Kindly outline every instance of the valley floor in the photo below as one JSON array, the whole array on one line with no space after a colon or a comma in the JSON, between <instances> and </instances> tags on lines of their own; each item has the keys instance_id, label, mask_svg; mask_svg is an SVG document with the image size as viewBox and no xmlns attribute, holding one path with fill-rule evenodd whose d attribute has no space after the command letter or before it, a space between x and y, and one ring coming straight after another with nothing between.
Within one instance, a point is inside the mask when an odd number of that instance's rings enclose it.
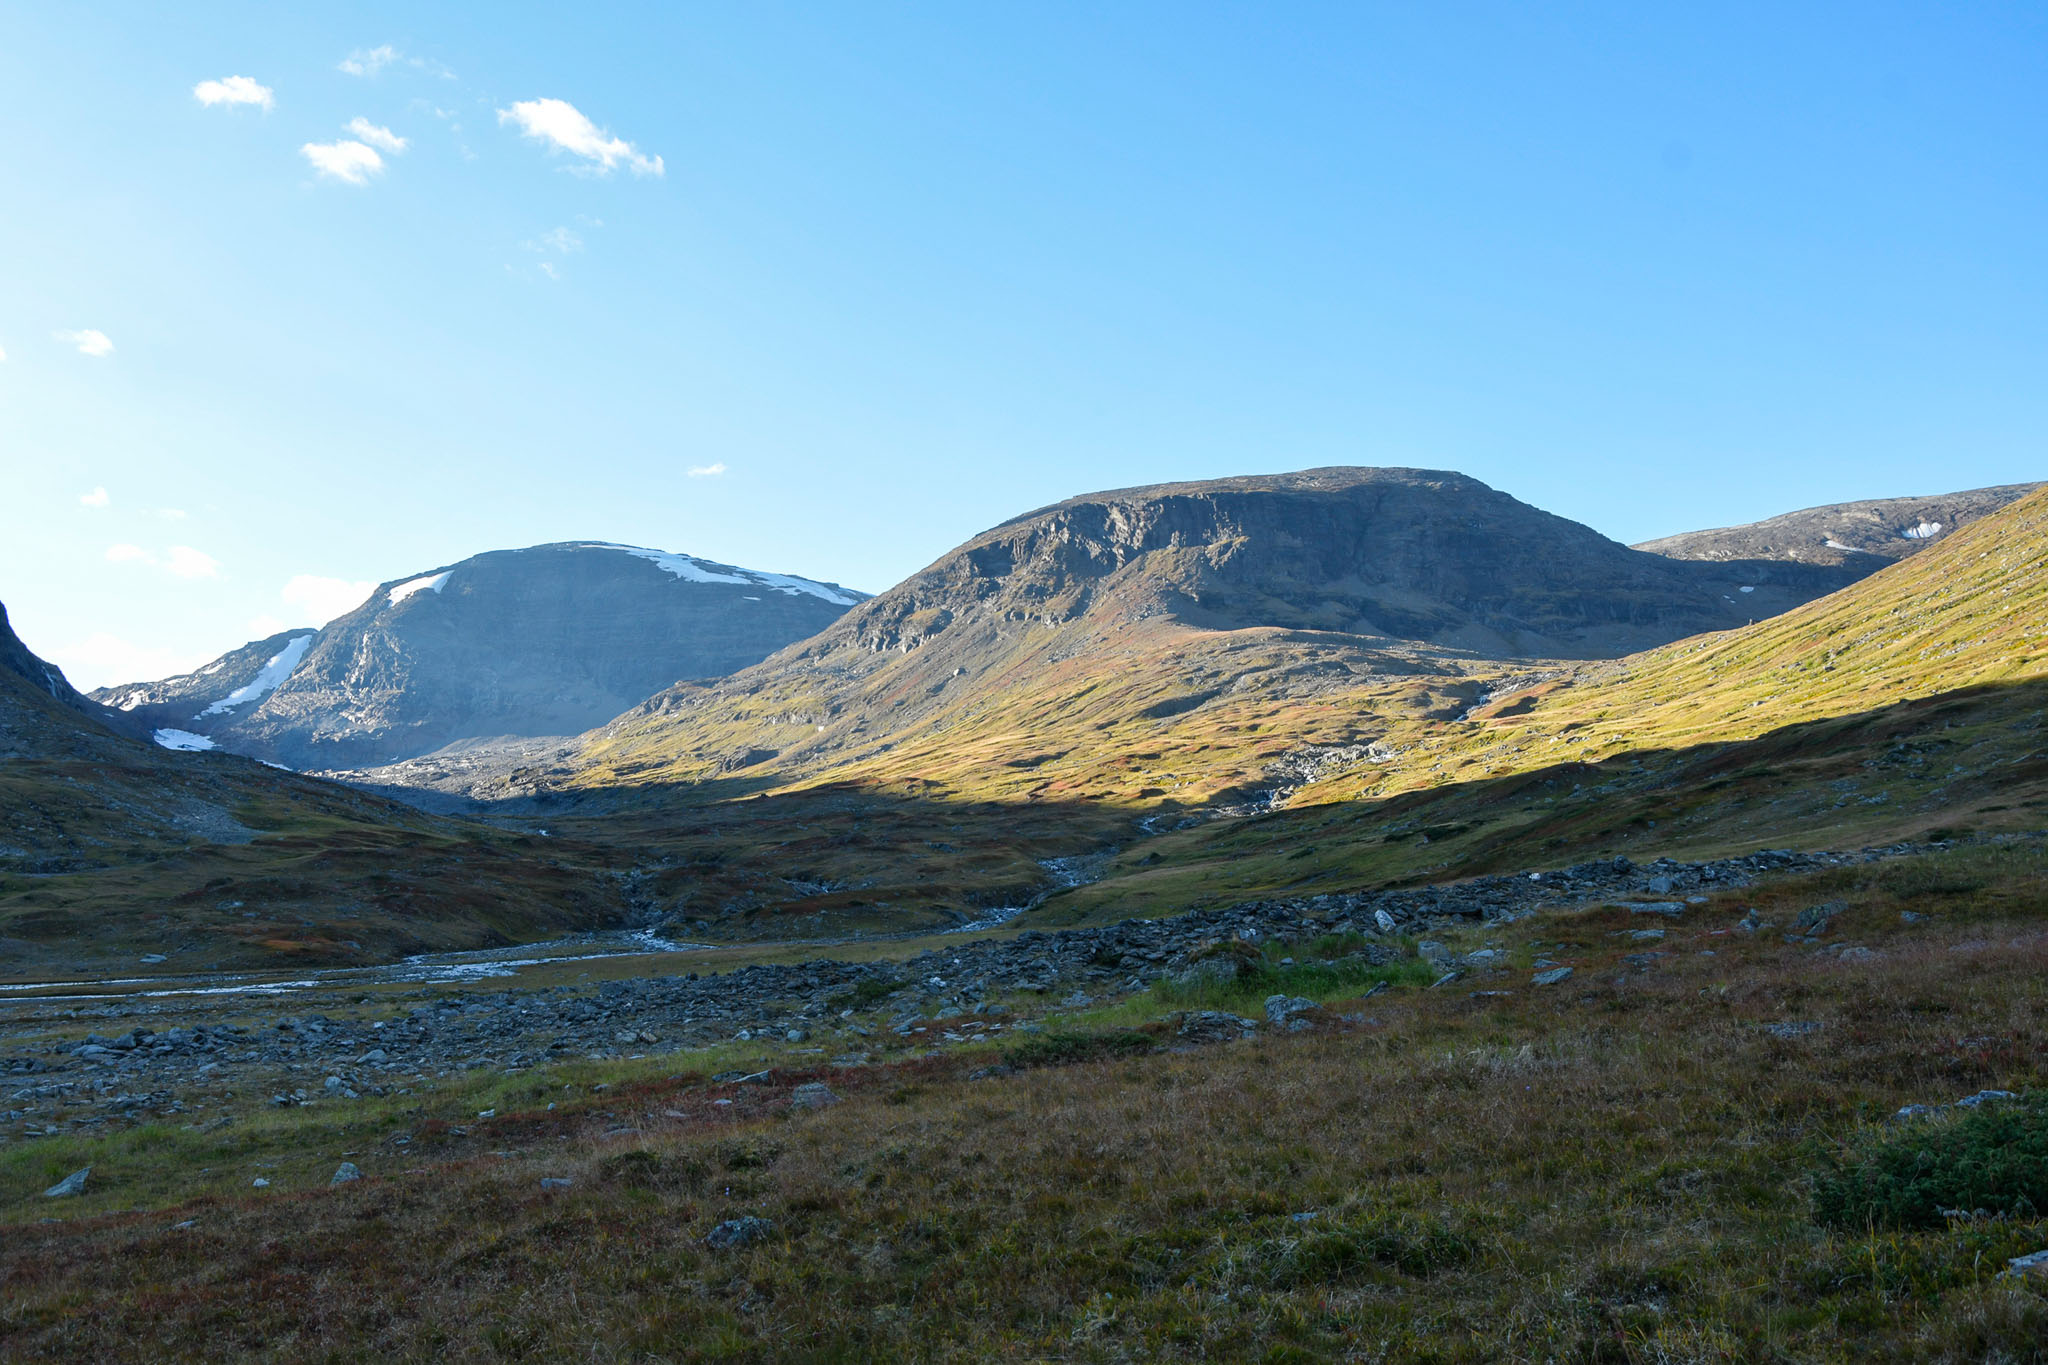
<instances>
[{"instance_id":1,"label":"valley floor","mask_svg":"<svg viewBox=\"0 0 2048 1365\"><path fill-rule=\"evenodd\" d=\"M2048 850L2024 837L1715 880L1617 883L1541 913L1408 919L1394 935L1364 930L1365 903L1247 939L1225 923L1151 961L1121 941L1049 983L944 983L889 963L851 964L806 1019L706 1046L623 1042L623 1016L565 1029L555 1010L610 1008L596 981L524 1000L575 1053L430 1050L395 1073L364 1057L383 1034L466 1033L484 993L440 986L424 1020L389 993L331 1002L321 1019L243 1000L179 1019L222 1032L73 1057L91 1020L53 1006L15 1008L5 1044L8 1095L85 1082L99 1124L54 1124L55 1109L0 1146L0 1355L42 1358L744 1360L2040 1360L2048 1357L2048 1299L2041 1281L1998 1276L2009 1259L2048 1248L2048 1221L2026 1204L1949 1217L1901 1198L1845 1197L1842 1171L1876 1170L1887 1152L1965 1150L1985 1132L2048 1172L2041 981L2048 966ZM291 1066L336 1070L301 1102L278 1089ZM1988 1089L2016 1096L1894 1120L1907 1104L1945 1106ZM122 1108L96 1103L113 1080L159 1089ZM42 1190L90 1164L84 1195L52 1200ZM344 1161L363 1178L329 1186Z\"/></svg>"}]
</instances>

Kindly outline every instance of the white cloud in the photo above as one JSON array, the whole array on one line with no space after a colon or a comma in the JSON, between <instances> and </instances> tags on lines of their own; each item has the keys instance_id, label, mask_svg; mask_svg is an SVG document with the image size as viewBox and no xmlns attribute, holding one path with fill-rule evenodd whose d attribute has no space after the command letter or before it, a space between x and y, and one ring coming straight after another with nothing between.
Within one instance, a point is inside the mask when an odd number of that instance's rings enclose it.
<instances>
[{"instance_id":1,"label":"white cloud","mask_svg":"<svg viewBox=\"0 0 2048 1365\"><path fill-rule=\"evenodd\" d=\"M337 69L347 74L362 77L373 77L384 67L400 59L400 55L392 45L384 44L371 49L355 51L338 63Z\"/></svg>"},{"instance_id":2,"label":"white cloud","mask_svg":"<svg viewBox=\"0 0 2048 1365\"><path fill-rule=\"evenodd\" d=\"M212 556L191 546L172 546L161 557L144 547L127 543L111 545L105 552L106 561L117 564L134 563L161 570L175 577L189 580L221 578L220 563Z\"/></svg>"},{"instance_id":3,"label":"white cloud","mask_svg":"<svg viewBox=\"0 0 2048 1365\"><path fill-rule=\"evenodd\" d=\"M722 475L727 471L727 467L722 461L706 466L699 466L688 468L687 475L692 478L713 477Z\"/></svg>"},{"instance_id":4,"label":"white cloud","mask_svg":"<svg viewBox=\"0 0 2048 1365\"><path fill-rule=\"evenodd\" d=\"M61 668L74 687L85 690L131 682L150 681L190 673L207 662L207 656L176 649L137 644L106 632L96 632L79 641L37 651Z\"/></svg>"},{"instance_id":5,"label":"white cloud","mask_svg":"<svg viewBox=\"0 0 2048 1365\"><path fill-rule=\"evenodd\" d=\"M550 280L559 281L561 277L553 262L543 261L538 263L538 267Z\"/></svg>"},{"instance_id":6,"label":"white cloud","mask_svg":"<svg viewBox=\"0 0 2048 1365\"><path fill-rule=\"evenodd\" d=\"M209 555L190 546L173 546L169 549L164 565L165 569L174 576L186 579L217 578L221 576L219 562Z\"/></svg>"},{"instance_id":7,"label":"white cloud","mask_svg":"<svg viewBox=\"0 0 2048 1365\"><path fill-rule=\"evenodd\" d=\"M376 587L376 583L305 574L292 576L282 590L281 597L286 603L298 609L300 621L319 627L361 605Z\"/></svg>"},{"instance_id":8,"label":"white cloud","mask_svg":"<svg viewBox=\"0 0 2048 1365\"><path fill-rule=\"evenodd\" d=\"M230 76L222 79L201 81L193 89L194 97L203 105L256 105L268 112L274 108L274 90L246 76Z\"/></svg>"},{"instance_id":9,"label":"white cloud","mask_svg":"<svg viewBox=\"0 0 2048 1365\"><path fill-rule=\"evenodd\" d=\"M559 99L548 98L517 102L497 112L500 124L515 123L524 136L536 139L586 160L599 173L608 173L622 162L636 174L660 176L665 173L662 158L644 156L631 143L602 131L572 105Z\"/></svg>"},{"instance_id":10,"label":"white cloud","mask_svg":"<svg viewBox=\"0 0 2048 1365\"><path fill-rule=\"evenodd\" d=\"M583 239L576 233L566 227L558 227L540 235L539 242L542 247L565 255L582 250L584 245Z\"/></svg>"},{"instance_id":11,"label":"white cloud","mask_svg":"<svg viewBox=\"0 0 2048 1365\"><path fill-rule=\"evenodd\" d=\"M104 508L110 505L111 499L107 489L103 486L97 486L90 492L79 496L80 505L90 508Z\"/></svg>"},{"instance_id":12,"label":"white cloud","mask_svg":"<svg viewBox=\"0 0 2048 1365\"><path fill-rule=\"evenodd\" d=\"M361 142L350 140L340 140L328 144L308 143L301 147L301 153L320 175L358 186L367 185L371 177L383 171L384 163L377 151Z\"/></svg>"},{"instance_id":13,"label":"white cloud","mask_svg":"<svg viewBox=\"0 0 2048 1365\"><path fill-rule=\"evenodd\" d=\"M104 333L95 329L78 329L74 330L62 330L52 333L55 339L75 346L79 353L92 357L101 358L111 354L115 348L109 337Z\"/></svg>"},{"instance_id":14,"label":"white cloud","mask_svg":"<svg viewBox=\"0 0 2048 1365\"><path fill-rule=\"evenodd\" d=\"M388 128L370 123L367 119L359 116L353 119L345 128L359 140L383 151L395 154L402 154L408 146L408 139L395 134Z\"/></svg>"}]
</instances>

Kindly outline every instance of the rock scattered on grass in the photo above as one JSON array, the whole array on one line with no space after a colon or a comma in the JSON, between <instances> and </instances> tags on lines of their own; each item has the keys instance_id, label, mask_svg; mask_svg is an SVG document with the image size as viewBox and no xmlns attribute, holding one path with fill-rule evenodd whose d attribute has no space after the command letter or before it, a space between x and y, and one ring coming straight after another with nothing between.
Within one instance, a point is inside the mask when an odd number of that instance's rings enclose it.
<instances>
[{"instance_id":1,"label":"rock scattered on grass","mask_svg":"<svg viewBox=\"0 0 2048 1365\"><path fill-rule=\"evenodd\" d=\"M791 1096L791 1107L797 1109L817 1109L837 1104L842 1101L830 1088L821 1082L811 1082L796 1087Z\"/></svg>"},{"instance_id":2,"label":"rock scattered on grass","mask_svg":"<svg viewBox=\"0 0 2048 1365\"><path fill-rule=\"evenodd\" d=\"M704 1239L706 1245L715 1250L726 1250L740 1248L764 1239L773 1231L774 1225L770 1220L753 1216L744 1216L718 1223Z\"/></svg>"},{"instance_id":3,"label":"rock scattered on grass","mask_svg":"<svg viewBox=\"0 0 2048 1365\"><path fill-rule=\"evenodd\" d=\"M1573 967L1561 966L1537 973L1531 979L1531 986L1547 986L1561 983L1572 975Z\"/></svg>"},{"instance_id":4,"label":"rock scattered on grass","mask_svg":"<svg viewBox=\"0 0 2048 1365\"><path fill-rule=\"evenodd\" d=\"M82 1195L92 1168L88 1166L70 1174L61 1181L44 1191L44 1198L60 1198Z\"/></svg>"},{"instance_id":5,"label":"rock scattered on grass","mask_svg":"<svg viewBox=\"0 0 2048 1365\"><path fill-rule=\"evenodd\" d=\"M1265 999L1264 1006L1268 1021L1275 1027L1290 1031L1300 1031L1314 1027L1314 1015L1321 1012L1317 1002L1304 998L1276 994Z\"/></svg>"},{"instance_id":6,"label":"rock scattered on grass","mask_svg":"<svg viewBox=\"0 0 2048 1365\"><path fill-rule=\"evenodd\" d=\"M342 1162L330 1180L330 1187L362 1179L360 1169L353 1162Z\"/></svg>"},{"instance_id":7,"label":"rock scattered on grass","mask_svg":"<svg viewBox=\"0 0 2048 1365\"><path fill-rule=\"evenodd\" d=\"M1211 1010L1192 1012L1184 1017L1178 1031L1179 1036L1193 1042L1208 1043L1233 1041L1254 1036L1257 1026L1254 1021L1228 1012Z\"/></svg>"}]
</instances>

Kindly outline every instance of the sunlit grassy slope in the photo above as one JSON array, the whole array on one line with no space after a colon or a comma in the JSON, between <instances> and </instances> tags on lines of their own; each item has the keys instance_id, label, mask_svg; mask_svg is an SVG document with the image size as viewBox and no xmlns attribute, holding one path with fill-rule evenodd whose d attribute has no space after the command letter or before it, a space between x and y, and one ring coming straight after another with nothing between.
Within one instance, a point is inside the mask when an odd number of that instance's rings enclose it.
<instances>
[{"instance_id":1,"label":"sunlit grassy slope","mask_svg":"<svg viewBox=\"0 0 2048 1365\"><path fill-rule=\"evenodd\" d=\"M1941 545L1834 595L1746 629L1703 636L1609 664L1563 667L1541 683L1499 693L1458 721L1416 721L1389 735L1390 760L1358 764L1295 793L1287 810L1259 819L1184 831L1131 853L1111 878L1046 908L1048 919L1154 909L1243 895L1568 861L1593 854L1719 852L1779 844L1852 845L1947 828L2040 825L2048 792L2048 754L2040 724L2048 693L2048 491L1961 530Z\"/></svg>"}]
</instances>

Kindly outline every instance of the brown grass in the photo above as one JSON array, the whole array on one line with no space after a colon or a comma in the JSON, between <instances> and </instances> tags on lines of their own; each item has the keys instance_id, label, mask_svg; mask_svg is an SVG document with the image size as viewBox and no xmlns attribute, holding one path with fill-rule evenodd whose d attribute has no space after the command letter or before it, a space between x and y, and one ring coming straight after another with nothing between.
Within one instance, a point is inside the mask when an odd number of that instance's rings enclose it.
<instances>
[{"instance_id":1,"label":"brown grass","mask_svg":"<svg viewBox=\"0 0 2048 1365\"><path fill-rule=\"evenodd\" d=\"M2042 1360L2048 1299L1992 1277L2007 1257L2048 1245L2048 1223L1960 1225L1929 1233L1827 1234L1809 1218L1805 1182L1821 1154L1905 1103L2041 1085L2048 1034L2037 987L2048 967L2042 852L2030 845L1828 874L1695 910L1655 944L1626 938L1646 922L1616 909L1525 923L1492 936L1521 964L1498 978L1373 998L1341 1029L969 1082L961 1060L833 1077L847 1102L814 1114L787 1113L781 1095L668 1082L490 1126L442 1157L364 1159L372 1178L345 1188L7 1229L0 1251L0 1352L58 1358L703 1360ZM1832 937L1879 949L1876 961L1836 963L1803 946L1727 932L1745 905L1780 923L1823 898L1849 903ZM746 1213L774 1220L765 1244L719 1254L701 1243L715 1222ZM1576 966L1564 987L1530 989L1526 964L1537 955ZM1819 1031L1780 1040L1762 1024L1814 1020Z\"/></svg>"}]
</instances>

